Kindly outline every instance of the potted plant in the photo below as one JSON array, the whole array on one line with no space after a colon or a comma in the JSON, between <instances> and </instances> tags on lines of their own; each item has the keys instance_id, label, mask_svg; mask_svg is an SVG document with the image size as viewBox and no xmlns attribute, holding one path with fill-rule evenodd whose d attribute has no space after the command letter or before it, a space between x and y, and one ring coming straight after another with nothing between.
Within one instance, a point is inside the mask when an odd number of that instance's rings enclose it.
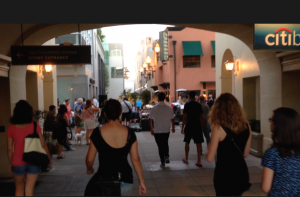
<instances>
[{"instance_id":1,"label":"potted plant","mask_svg":"<svg viewBox=\"0 0 300 197\"><path fill-rule=\"evenodd\" d=\"M252 132L252 138L250 150L250 153L258 157L262 157L263 153L262 147L263 139L263 134L259 133L261 132L260 127L260 120L250 119L249 122Z\"/></svg>"}]
</instances>

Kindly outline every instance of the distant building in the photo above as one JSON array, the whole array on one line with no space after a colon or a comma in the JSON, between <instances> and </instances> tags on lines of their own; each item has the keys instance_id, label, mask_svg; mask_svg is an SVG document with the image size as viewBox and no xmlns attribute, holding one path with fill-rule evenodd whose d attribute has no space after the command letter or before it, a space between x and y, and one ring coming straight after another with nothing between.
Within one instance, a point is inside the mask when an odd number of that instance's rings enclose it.
<instances>
[{"instance_id":1,"label":"distant building","mask_svg":"<svg viewBox=\"0 0 300 197\"><path fill-rule=\"evenodd\" d=\"M106 51L106 57L105 66L107 67L109 75L109 85L106 90L107 94L107 98L118 99L121 94L124 90L124 67L123 48L123 44L121 43L107 43L105 51Z\"/></svg>"},{"instance_id":2,"label":"distant building","mask_svg":"<svg viewBox=\"0 0 300 197\"><path fill-rule=\"evenodd\" d=\"M64 99L68 98L74 101L75 98L82 98L89 99L96 95L97 99L99 94L105 94L104 77L104 50L96 29L92 29L94 30L81 31L79 35L76 33L69 34L61 36L55 38L56 45L62 45L66 44L77 45L91 45L91 64L87 65L57 65L57 96L63 104ZM72 108L74 103L75 102L71 102Z\"/></svg>"}]
</instances>

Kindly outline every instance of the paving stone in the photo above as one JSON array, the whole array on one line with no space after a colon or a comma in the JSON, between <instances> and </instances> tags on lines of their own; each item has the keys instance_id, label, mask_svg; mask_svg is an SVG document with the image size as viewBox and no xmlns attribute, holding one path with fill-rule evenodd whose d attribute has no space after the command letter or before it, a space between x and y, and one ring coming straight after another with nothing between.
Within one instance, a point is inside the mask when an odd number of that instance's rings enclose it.
<instances>
[{"instance_id":1,"label":"paving stone","mask_svg":"<svg viewBox=\"0 0 300 197\"><path fill-rule=\"evenodd\" d=\"M209 195L200 187L198 186L190 186L184 187L180 186L182 187L170 188L159 188L158 190L160 195L163 196L205 196Z\"/></svg>"},{"instance_id":2,"label":"paving stone","mask_svg":"<svg viewBox=\"0 0 300 197\"><path fill-rule=\"evenodd\" d=\"M172 188L188 186L198 186L197 182L192 178L190 177L182 177L180 178L171 178L159 179L155 179L155 183L158 189L159 188Z\"/></svg>"}]
</instances>

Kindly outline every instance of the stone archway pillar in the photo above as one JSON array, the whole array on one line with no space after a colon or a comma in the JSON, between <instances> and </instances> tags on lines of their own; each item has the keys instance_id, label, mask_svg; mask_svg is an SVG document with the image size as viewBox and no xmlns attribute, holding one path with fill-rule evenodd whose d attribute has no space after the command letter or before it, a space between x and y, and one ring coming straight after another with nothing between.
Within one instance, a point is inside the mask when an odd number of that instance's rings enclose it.
<instances>
[{"instance_id":1,"label":"stone archway pillar","mask_svg":"<svg viewBox=\"0 0 300 197\"><path fill-rule=\"evenodd\" d=\"M11 107L11 116L13 113L13 111L16 103L21 99L26 100L26 77L27 65L24 65L20 66L11 66L9 72L10 91L10 97L11 103L10 101Z\"/></svg>"}]
</instances>

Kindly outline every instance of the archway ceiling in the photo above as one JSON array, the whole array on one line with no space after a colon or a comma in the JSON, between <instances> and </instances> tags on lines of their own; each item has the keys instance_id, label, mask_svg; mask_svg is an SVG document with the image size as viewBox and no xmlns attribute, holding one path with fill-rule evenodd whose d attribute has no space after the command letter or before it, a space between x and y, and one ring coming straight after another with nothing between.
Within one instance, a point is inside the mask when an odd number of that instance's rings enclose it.
<instances>
[{"instance_id":1,"label":"archway ceiling","mask_svg":"<svg viewBox=\"0 0 300 197\"><path fill-rule=\"evenodd\" d=\"M55 37L75 32L78 32L78 24L23 24L23 40L24 45L41 45L47 41ZM21 24L0 24L0 54L10 56L10 49L12 45L21 45L22 43ZM245 32L249 32L249 30L253 28L253 24L176 24L167 24L170 25L188 27L206 30L217 32L224 33L237 37L241 36ZM80 31L99 28L106 27L122 25L132 25L129 23L127 24L80 24Z\"/></svg>"}]
</instances>

